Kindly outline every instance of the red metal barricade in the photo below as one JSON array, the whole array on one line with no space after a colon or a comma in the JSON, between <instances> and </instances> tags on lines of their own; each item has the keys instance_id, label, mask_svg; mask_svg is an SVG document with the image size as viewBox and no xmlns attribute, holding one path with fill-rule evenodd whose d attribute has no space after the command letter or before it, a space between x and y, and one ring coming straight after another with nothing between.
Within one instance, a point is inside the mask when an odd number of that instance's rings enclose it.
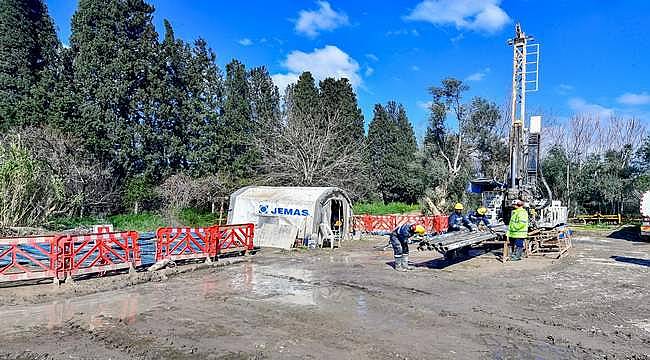
<instances>
[{"instance_id":1,"label":"red metal barricade","mask_svg":"<svg viewBox=\"0 0 650 360\"><path fill-rule=\"evenodd\" d=\"M382 216L366 215L354 215L354 229L369 232L378 232L391 231L398 226L409 222L423 225L428 233L441 233L447 230L447 225L448 217L440 215L436 216L401 215L386 215Z\"/></svg>"},{"instance_id":2,"label":"red metal barricade","mask_svg":"<svg viewBox=\"0 0 650 360\"><path fill-rule=\"evenodd\" d=\"M391 231L397 226L395 220L395 216L376 216L364 215L364 222L366 231L370 232L373 231Z\"/></svg>"},{"instance_id":3,"label":"red metal barricade","mask_svg":"<svg viewBox=\"0 0 650 360\"><path fill-rule=\"evenodd\" d=\"M133 230L128 232L122 232L80 235L74 235L63 238L61 242L63 267L66 277L77 275L94 273L122 269L132 268L141 265L138 243L139 234Z\"/></svg>"},{"instance_id":4,"label":"red metal barricade","mask_svg":"<svg viewBox=\"0 0 650 360\"><path fill-rule=\"evenodd\" d=\"M418 224L424 226L427 233L431 233L435 232L433 217L429 216L407 215L396 215L395 218L396 227L408 223L413 223Z\"/></svg>"},{"instance_id":5,"label":"red metal barricade","mask_svg":"<svg viewBox=\"0 0 650 360\"><path fill-rule=\"evenodd\" d=\"M357 215L353 216L353 229L356 233L356 231L361 232L366 231L365 229L364 216L355 216Z\"/></svg>"},{"instance_id":6,"label":"red metal barricade","mask_svg":"<svg viewBox=\"0 0 650 360\"><path fill-rule=\"evenodd\" d=\"M434 227L436 232L439 233L445 232L448 228L448 216L439 215L434 217Z\"/></svg>"},{"instance_id":7,"label":"red metal barricade","mask_svg":"<svg viewBox=\"0 0 650 360\"><path fill-rule=\"evenodd\" d=\"M58 235L52 236L33 236L14 238L0 238L0 282L51 278L58 279L64 275L61 272L60 252L59 243L63 237Z\"/></svg>"},{"instance_id":8,"label":"red metal barricade","mask_svg":"<svg viewBox=\"0 0 650 360\"><path fill-rule=\"evenodd\" d=\"M186 227L182 228L159 228L156 233L156 262L164 259L177 260L191 259L212 257L216 255L216 243L211 240L211 228L193 228Z\"/></svg>"},{"instance_id":9,"label":"red metal barricade","mask_svg":"<svg viewBox=\"0 0 650 360\"><path fill-rule=\"evenodd\" d=\"M236 224L234 225L223 225L211 227L211 235L212 239L216 244L217 254L222 254L234 252L246 252L253 249L254 228L254 224Z\"/></svg>"}]
</instances>

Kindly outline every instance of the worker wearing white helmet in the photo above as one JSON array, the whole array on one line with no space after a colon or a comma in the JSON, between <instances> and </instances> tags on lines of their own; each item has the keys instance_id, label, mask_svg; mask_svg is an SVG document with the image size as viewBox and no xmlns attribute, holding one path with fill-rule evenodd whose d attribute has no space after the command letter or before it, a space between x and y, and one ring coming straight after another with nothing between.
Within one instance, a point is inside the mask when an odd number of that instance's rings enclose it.
<instances>
[{"instance_id":1,"label":"worker wearing white helmet","mask_svg":"<svg viewBox=\"0 0 650 360\"><path fill-rule=\"evenodd\" d=\"M422 225L418 225L414 223L406 223L395 228L390 234L390 243L394 250L395 270L402 271L406 271L411 269L408 264L409 247L408 246L408 239L416 234L424 235L426 231Z\"/></svg>"}]
</instances>

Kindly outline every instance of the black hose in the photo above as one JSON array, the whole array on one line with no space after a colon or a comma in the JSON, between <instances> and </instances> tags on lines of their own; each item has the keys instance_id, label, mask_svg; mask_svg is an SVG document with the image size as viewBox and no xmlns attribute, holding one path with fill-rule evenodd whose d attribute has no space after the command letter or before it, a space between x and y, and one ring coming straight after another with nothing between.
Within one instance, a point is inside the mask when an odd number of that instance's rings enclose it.
<instances>
[{"instance_id":1,"label":"black hose","mask_svg":"<svg viewBox=\"0 0 650 360\"><path fill-rule=\"evenodd\" d=\"M545 187L547 191L548 199L547 205L541 208L544 208L548 206L548 205L552 203L552 201L553 197L552 192L548 184L543 175L543 172L541 164L539 164L539 174Z\"/></svg>"}]
</instances>

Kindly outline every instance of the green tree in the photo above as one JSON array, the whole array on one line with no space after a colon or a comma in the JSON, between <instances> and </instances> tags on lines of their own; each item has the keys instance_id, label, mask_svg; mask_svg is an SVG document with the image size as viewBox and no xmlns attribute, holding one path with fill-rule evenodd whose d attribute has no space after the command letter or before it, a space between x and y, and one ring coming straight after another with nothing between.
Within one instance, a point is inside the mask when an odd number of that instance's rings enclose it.
<instances>
[{"instance_id":1,"label":"green tree","mask_svg":"<svg viewBox=\"0 0 650 360\"><path fill-rule=\"evenodd\" d=\"M567 175L567 171L570 167L568 155L565 150L565 149L560 146L553 146L548 152L542 161L541 167L545 179L551 189L554 200L560 200L566 205L568 200Z\"/></svg>"},{"instance_id":2,"label":"green tree","mask_svg":"<svg viewBox=\"0 0 650 360\"><path fill-rule=\"evenodd\" d=\"M464 103L464 95L470 88L460 80L453 78L442 79L441 86L434 86L429 89L433 99L430 108L429 126L424 140L425 154L425 169L436 169L433 171L427 170L427 186L435 195L436 205L443 208L450 204L445 202L450 198L453 202L469 200L465 191L469 179L475 176L503 177L507 163L507 148L504 135L500 129L501 113L495 104L480 98L475 98L469 103Z\"/></svg>"},{"instance_id":3,"label":"green tree","mask_svg":"<svg viewBox=\"0 0 650 360\"><path fill-rule=\"evenodd\" d=\"M204 39L196 40L192 49L192 56L188 70L189 76L188 85L189 101L183 115L186 117L185 142L188 148L188 160L191 172L195 177L199 177L218 173L224 169L225 157L223 151L227 135L223 130L224 83L221 72L216 63L216 56Z\"/></svg>"},{"instance_id":4,"label":"green tree","mask_svg":"<svg viewBox=\"0 0 650 360\"><path fill-rule=\"evenodd\" d=\"M57 38L52 20L48 14L46 6L42 0L2 0L0 4L0 69L0 130L5 130L14 125L36 124L45 122L50 109L51 95L55 85L57 61L57 54L61 46Z\"/></svg>"},{"instance_id":5,"label":"green tree","mask_svg":"<svg viewBox=\"0 0 650 360\"><path fill-rule=\"evenodd\" d=\"M290 100L286 105L287 109L290 111L296 112L302 114L317 114L319 110L319 92L314 79L311 73L307 71L302 73L299 77L298 81L294 84L288 85L286 93L286 98Z\"/></svg>"},{"instance_id":6,"label":"green tree","mask_svg":"<svg viewBox=\"0 0 650 360\"><path fill-rule=\"evenodd\" d=\"M361 145L365 140L364 118L361 110L358 105L356 95L348 79L344 78L337 80L331 78L327 78L320 82L320 107L326 114L326 116L337 116L341 118L341 123L343 128L339 139L341 144L353 143Z\"/></svg>"},{"instance_id":7,"label":"green tree","mask_svg":"<svg viewBox=\"0 0 650 360\"><path fill-rule=\"evenodd\" d=\"M503 124L501 111L495 103L479 97L474 97L469 105L469 110L468 120L466 124L467 143L472 155L477 159L477 167L474 172L474 175L501 180L505 179L509 161L509 156L507 138Z\"/></svg>"},{"instance_id":8,"label":"green tree","mask_svg":"<svg viewBox=\"0 0 650 360\"><path fill-rule=\"evenodd\" d=\"M77 132L83 134L88 147L102 163L110 165L116 170L116 176L121 179L130 174L142 173L151 168L150 164L158 159L150 159L144 148L144 143L150 136L155 118L153 111L155 100L151 95L151 82L158 45L158 37L152 23L153 7L142 0L111 0L104 2L81 0L72 20L71 46L75 56L73 63L74 79L78 97L83 100L80 109L80 116L74 125Z\"/></svg>"},{"instance_id":9,"label":"green tree","mask_svg":"<svg viewBox=\"0 0 650 360\"><path fill-rule=\"evenodd\" d=\"M153 73L152 85L156 95L156 121L149 143L150 151L159 154L156 166L163 172L162 177L166 177L172 173L185 170L189 168L188 154L190 150L186 143L186 132L192 119L196 116L197 110L191 106L190 67L192 60L192 54L190 46L182 40L176 38L171 24L165 18L164 22L165 32L164 40L160 46L158 61L156 69Z\"/></svg>"},{"instance_id":10,"label":"green tree","mask_svg":"<svg viewBox=\"0 0 650 360\"><path fill-rule=\"evenodd\" d=\"M371 171L374 175L382 198L385 203L396 201L415 202L422 194L422 189L418 180L420 176L416 161L417 146L413 130L402 105L391 101L385 107L380 104L375 104L373 118L370 124L368 136L368 148Z\"/></svg>"},{"instance_id":11,"label":"green tree","mask_svg":"<svg viewBox=\"0 0 650 360\"><path fill-rule=\"evenodd\" d=\"M264 130L270 127L278 126L281 119L280 102L280 97L278 89L273 82L267 69L262 66L250 70L248 78L251 115L251 120L256 130L256 138L259 141L270 141L267 136L268 132Z\"/></svg>"},{"instance_id":12,"label":"green tree","mask_svg":"<svg viewBox=\"0 0 650 360\"><path fill-rule=\"evenodd\" d=\"M232 60L226 67L226 76L224 89L225 93L223 113L223 124L221 130L224 134L223 145L223 167L236 177L242 179L253 175L257 157L254 146L255 128L251 119L251 107L247 77L245 66L237 60Z\"/></svg>"}]
</instances>

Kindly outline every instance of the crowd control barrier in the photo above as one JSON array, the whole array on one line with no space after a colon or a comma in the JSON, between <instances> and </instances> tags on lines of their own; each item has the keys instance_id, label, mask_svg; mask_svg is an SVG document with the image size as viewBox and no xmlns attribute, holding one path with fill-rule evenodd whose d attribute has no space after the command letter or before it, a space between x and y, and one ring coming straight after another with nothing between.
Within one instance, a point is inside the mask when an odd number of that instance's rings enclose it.
<instances>
[{"instance_id":1,"label":"crowd control barrier","mask_svg":"<svg viewBox=\"0 0 650 360\"><path fill-rule=\"evenodd\" d=\"M110 227L97 227L96 233L84 235L61 235L14 237L0 238L0 282L10 282L28 280L52 279L55 283L85 274L103 274L109 271L128 269L132 270L142 265L139 233L135 231L112 232ZM210 259L219 255L236 252L245 253L253 249L254 224L238 224L196 228L159 228L154 239L155 253L155 260Z\"/></svg>"},{"instance_id":2,"label":"crowd control barrier","mask_svg":"<svg viewBox=\"0 0 650 360\"><path fill-rule=\"evenodd\" d=\"M0 282L51 278L58 282L59 278L64 276L61 268L59 243L67 237L55 235L53 236L33 236L13 238L0 238Z\"/></svg>"},{"instance_id":3,"label":"crowd control barrier","mask_svg":"<svg viewBox=\"0 0 650 360\"><path fill-rule=\"evenodd\" d=\"M159 228L156 233L156 261L160 261L165 259L174 260L181 260L212 257L216 255L216 247L211 240L211 232L210 228L193 228L185 227L183 228Z\"/></svg>"},{"instance_id":4,"label":"crowd control barrier","mask_svg":"<svg viewBox=\"0 0 650 360\"><path fill-rule=\"evenodd\" d=\"M66 277L78 275L133 268L140 265L140 252L138 246L138 242L139 234L134 231L124 232L102 233L86 235L73 235L63 238L62 245L63 270Z\"/></svg>"},{"instance_id":5,"label":"crowd control barrier","mask_svg":"<svg viewBox=\"0 0 650 360\"><path fill-rule=\"evenodd\" d=\"M156 262L167 259L172 260L181 260L203 258L208 259L220 255L235 252L246 252L253 249L254 224L237 224L233 225L217 225L206 228L159 228L156 234Z\"/></svg>"},{"instance_id":6,"label":"crowd control barrier","mask_svg":"<svg viewBox=\"0 0 650 360\"><path fill-rule=\"evenodd\" d=\"M215 226L211 228L212 236L216 243L217 249L217 254L222 254L236 252L245 252L253 250L254 226L253 224L243 224L239 225L229 225Z\"/></svg>"},{"instance_id":7,"label":"crowd control barrier","mask_svg":"<svg viewBox=\"0 0 650 360\"><path fill-rule=\"evenodd\" d=\"M422 225L425 227L427 233L434 234L439 234L445 232L448 226L448 216L429 216L407 215L385 215L381 216L369 215L354 215L354 230L371 233L374 232L390 232L398 226L408 223L414 223Z\"/></svg>"}]
</instances>

